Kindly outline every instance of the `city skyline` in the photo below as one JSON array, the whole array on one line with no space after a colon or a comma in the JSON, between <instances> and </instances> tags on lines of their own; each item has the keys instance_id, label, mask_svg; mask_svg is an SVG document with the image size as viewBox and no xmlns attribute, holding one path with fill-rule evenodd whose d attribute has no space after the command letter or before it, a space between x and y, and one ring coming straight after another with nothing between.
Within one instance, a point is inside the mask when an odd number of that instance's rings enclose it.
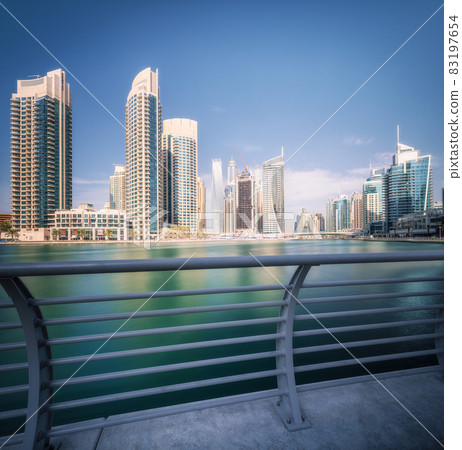
<instances>
[{"instance_id":1,"label":"city skyline","mask_svg":"<svg viewBox=\"0 0 462 450\"><path fill-rule=\"evenodd\" d=\"M158 46L143 43L142 49L129 58L124 46L119 50L128 60L121 65L108 41L114 37L116 49L118 40L130 34L108 30L120 18L125 6L117 2L99 31L95 26L106 8L98 5L88 25L92 38L98 37L103 54L92 53L89 40L84 39L78 54L72 46L66 47L78 33L71 26L70 37L60 42L54 41L46 27L35 27L32 31L122 123L123 103L132 79L146 66L158 67L165 117L189 117L199 123L199 174L211 193L211 159L221 158L225 164L233 157L239 170L243 169L235 150L239 148L248 166L260 165L284 145L286 156L286 211L297 213L303 208L324 211L325 200L339 191L347 193L359 191L372 163L374 169L389 165L396 145L394 131L397 124L401 125L402 141L432 156L435 200L441 200L443 169L442 76L439 63L442 59L442 14L438 13L382 68L380 72L300 150L293 156L300 146L439 6L436 2L410 2L400 8L400 15L392 16L398 4L374 5L358 2L359 9L349 13L350 22L340 17L345 6L333 1L337 13L329 17L334 26L327 43L310 44L312 38L322 36L322 29L314 22L328 12L325 6L309 7L296 2L292 10L280 8L270 1L262 11L254 5L248 5L245 17L239 17L245 30L244 36L233 33L232 24L238 9L227 5L228 19L222 19L217 8L206 8L207 2L199 2L193 17L217 35L219 43L210 42L204 33L193 34L199 54L190 55L181 45L188 32L187 17L191 10L186 3L181 3L180 22L185 25L184 33L174 39L163 27L157 38ZM74 174L74 207L80 202L92 202L100 208L108 198L108 180L115 164L124 163L124 129L68 75L74 95ZM18 42L7 49L2 76L2 96L9 99L17 79L25 79L28 74L45 73L59 66L33 39L20 33L27 33L3 11L0 19L5 33L18 37ZM9 212L9 152L2 151L0 211ZM9 151L9 112L7 108L1 110L0 138L2 147ZM21 6L7 1L6 6L28 27L32 15ZM89 71L96 55L108 66L108 71ZM32 57L24 61L14 55L16 44L26 48ZM362 31L351 33L356 22L366 16L371 18ZM300 26L303 17L309 25L302 34L289 26L290 19ZM179 55L195 62L185 71L179 71ZM282 13L281 29L272 37L270 33L271 25L279 21L277 13ZM392 33L379 23L378 12L385 21L393 19ZM256 23L257 32L247 28L260 12L262 16ZM71 10L80 15L69 6L57 8L51 16ZM341 37L343 57L339 49L328 47ZM199 57L210 53L215 69ZM80 54L87 48L90 61L82 62ZM161 5L159 15L169 14L169 6ZM140 36L131 26L135 37L133 43L139 42ZM330 66L327 54L332 55L336 63ZM174 50L180 53L176 56L170 55ZM260 53L253 64L256 52Z\"/></svg>"}]
</instances>

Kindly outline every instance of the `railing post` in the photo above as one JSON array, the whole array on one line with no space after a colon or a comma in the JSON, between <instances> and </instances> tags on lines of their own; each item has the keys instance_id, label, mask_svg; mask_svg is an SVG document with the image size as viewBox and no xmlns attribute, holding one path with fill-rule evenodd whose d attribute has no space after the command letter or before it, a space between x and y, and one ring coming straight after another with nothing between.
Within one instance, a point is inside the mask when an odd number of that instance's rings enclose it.
<instances>
[{"instance_id":1,"label":"railing post","mask_svg":"<svg viewBox=\"0 0 462 450\"><path fill-rule=\"evenodd\" d=\"M44 343L48 336L46 328L41 325L42 315L39 307L29 305L29 300L33 298L26 286L19 278L9 278L7 279L0 279L0 283L13 302L18 313L23 329L27 348L29 383L27 418L24 435L23 448L32 449L41 449L49 447L49 440L46 435L52 424L52 414L48 409L48 404L42 408L39 407L49 400L52 394L52 388L48 387L53 377L52 367L47 365L46 361L51 359L51 350Z\"/></svg>"},{"instance_id":2,"label":"railing post","mask_svg":"<svg viewBox=\"0 0 462 450\"><path fill-rule=\"evenodd\" d=\"M437 323L435 326L435 333L443 333L443 337L436 337L435 340L435 348L444 350L444 322L440 322L442 323ZM437 356L438 362L443 369L444 369L444 353L438 353ZM443 309L439 309L437 314L437 318L443 318L444 316L444 311Z\"/></svg>"},{"instance_id":3,"label":"railing post","mask_svg":"<svg viewBox=\"0 0 462 450\"><path fill-rule=\"evenodd\" d=\"M284 423L288 430L293 431L308 428L309 425L300 408L295 380L293 360L293 330L295 310L300 289L311 266L304 265L300 265L296 270L283 297L284 304L280 310L280 315L284 320L278 324L278 333L281 333L284 337L277 340L276 349L283 353L276 358L276 363L277 369L281 369L285 372L277 376L278 389L283 392L276 403L277 409Z\"/></svg>"}]
</instances>

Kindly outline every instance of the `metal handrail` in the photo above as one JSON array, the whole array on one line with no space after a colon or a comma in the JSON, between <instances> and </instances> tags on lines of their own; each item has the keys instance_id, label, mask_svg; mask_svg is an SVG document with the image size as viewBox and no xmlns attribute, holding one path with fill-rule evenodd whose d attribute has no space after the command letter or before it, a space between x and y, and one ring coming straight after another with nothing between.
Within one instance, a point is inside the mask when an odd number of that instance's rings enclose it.
<instances>
[{"instance_id":1,"label":"metal handrail","mask_svg":"<svg viewBox=\"0 0 462 450\"><path fill-rule=\"evenodd\" d=\"M416 358L430 357L428 369L433 371L443 353L442 289L422 289L422 283L444 281L442 276L387 278L304 282L310 267L331 264L354 264L443 261L443 251L431 252L403 252L320 255L289 255L246 257L137 260L121 261L89 261L0 264L0 282L13 302L0 301L0 308L17 308L20 322L11 321L0 324L1 333L25 331L25 342L0 343L0 351L27 349L29 361L0 365L0 374L29 370L29 386L21 384L0 388L0 395L12 395L28 391L29 407L0 412L0 421L27 415L29 419L37 408L41 410L34 420L28 420L24 434L15 436L9 443L23 442L26 447L44 448L51 436L86 430L202 408L207 405L224 405L246 400L278 396L277 409L288 429L295 430L308 427L298 401L298 393L306 385L300 385L295 376L359 364L374 364ZM92 295L69 297L33 298L25 284L26 277L145 272L183 270L208 270L259 267L263 266L297 266L289 283L267 285L204 287L193 289ZM133 318L148 319L171 317L189 317L203 320L202 315L234 311L250 315L238 320L219 320L155 327L109 333L105 329L60 337L50 336L48 332L56 327L106 324L110 321L121 321L130 318L133 313L108 311L102 314L70 315L63 317L47 316L48 308L67 305L153 298L171 298L193 296L200 301L199 305L166 309L154 309L140 312ZM181 391L260 379L274 379L278 388L125 414L114 419L83 424L74 423L52 428L52 414L74 408ZM62 385L83 386L98 382L217 366L249 363L253 361L272 361L271 365L236 373L228 372L223 376L155 386L90 397L83 389L81 398L52 400L41 406L54 390ZM259 343L266 344L263 351L244 351L231 355L79 375L69 380L55 377L53 368L84 363L91 357L93 362L149 355L163 355L186 351ZM96 341L170 335L182 337L182 341L158 346L139 347L94 354L65 355L66 346ZM419 283L419 290L368 293L318 296L319 289L345 287L392 286L398 283ZM297 361L304 355L320 355L343 348L366 349L371 353L356 359L344 359L346 352L337 355L330 361ZM252 330L244 336L237 335L215 339L188 340L191 333L225 330ZM203 304L202 297L219 294L243 294L236 303ZM282 300L252 300L251 293L283 291ZM315 314L317 321L326 319L330 328L313 327L313 316L308 312L317 305L331 308ZM342 343L326 343L320 339L331 334L342 336ZM383 350L383 346L414 344L418 347L407 347L402 351ZM298 295L301 289L316 289L316 296ZM363 308L339 308L350 302L365 304ZM387 305L389 301L400 301L412 297L412 303ZM61 348L59 357L53 356L52 350ZM307 305L310 310L303 311L298 304ZM393 335L390 330L407 330ZM274 347L268 351L268 343L273 343Z\"/></svg>"}]
</instances>

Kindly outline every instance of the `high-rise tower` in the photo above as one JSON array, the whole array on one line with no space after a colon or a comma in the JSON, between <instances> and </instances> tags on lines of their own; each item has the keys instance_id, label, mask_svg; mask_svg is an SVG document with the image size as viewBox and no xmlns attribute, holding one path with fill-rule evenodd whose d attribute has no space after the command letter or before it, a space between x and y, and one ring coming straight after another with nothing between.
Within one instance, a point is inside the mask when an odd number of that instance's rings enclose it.
<instances>
[{"instance_id":1,"label":"high-rise tower","mask_svg":"<svg viewBox=\"0 0 462 450\"><path fill-rule=\"evenodd\" d=\"M263 233L284 233L284 167L283 150L281 155L264 162L263 167L262 186L263 184Z\"/></svg>"},{"instance_id":2,"label":"high-rise tower","mask_svg":"<svg viewBox=\"0 0 462 450\"><path fill-rule=\"evenodd\" d=\"M120 164L115 164L114 174L110 178L110 208L117 210L126 210L126 175L125 166Z\"/></svg>"},{"instance_id":3,"label":"high-rise tower","mask_svg":"<svg viewBox=\"0 0 462 450\"><path fill-rule=\"evenodd\" d=\"M212 159L212 183L211 206L211 211L213 215L213 231L215 234L219 234L223 233L224 227L224 193L223 178L222 163L221 159Z\"/></svg>"},{"instance_id":4,"label":"high-rise tower","mask_svg":"<svg viewBox=\"0 0 462 450\"><path fill-rule=\"evenodd\" d=\"M126 109L126 192L127 220L131 222L133 236L134 240L147 240L158 236L164 219L163 210L163 181L164 171L161 156L160 140L162 123L161 117L162 113L159 97L158 72L153 72L150 68L146 68L137 75L133 81L132 86L127 98Z\"/></svg>"},{"instance_id":5,"label":"high-rise tower","mask_svg":"<svg viewBox=\"0 0 462 450\"><path fill-rule=\"evenodd\" d=\"M72 205L72 100L69 85L65 80L65 71L57 69L35 79L17 81L17 93L13 93L11 101L11 185L12 225L19 229L44 228L52 225L54 211L60 209L70 209Z\"/></svg>"},{"instance_id":6,"label":"high-rise tower","mask_svg":"<svg viewBox=\"0 0 462 450\"><path fill-rule=\"evenodd\" d=\"M164 120L162 140L164 168L165 172L164 183L164 209L167 214L167 222L188 227L191 234L197 234L197 215L198 211L197 196L197 122L189 119L176 118Z\"/></svg>"}]
</instances>

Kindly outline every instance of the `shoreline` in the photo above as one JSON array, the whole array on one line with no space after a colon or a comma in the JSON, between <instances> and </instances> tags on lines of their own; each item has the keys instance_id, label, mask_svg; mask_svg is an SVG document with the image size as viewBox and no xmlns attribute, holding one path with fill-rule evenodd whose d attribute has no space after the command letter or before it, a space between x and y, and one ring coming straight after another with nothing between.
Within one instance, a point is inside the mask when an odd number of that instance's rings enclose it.
<instances>
[{"instance_id":1,"label":"shoreline","mask_svg":"<svg viewBox=\"0 0 462 450\"><path fill-rule=\"evenodd\" d=\"M293 241L301 241L320 240L318 239L299 239L291 237L292 238L259 238L255 239L235 238L211 239L173 239L163 240L158 242L150 241L150 245L176 244L199 243L216 243L223 244L250 243L263 243ZM144 242L104 240L68 240L64 241L14 241L0 242L0 245L64 245L77 245L92 244L103 245L120 244L143 246ZM433 243L444 244L444 238L432 239L406 238L352 238L347 237L343 238L322 238L322 240L350 240L359 241L382 242L398 242L421 243Z\"/></svg>"}]
</instances>

